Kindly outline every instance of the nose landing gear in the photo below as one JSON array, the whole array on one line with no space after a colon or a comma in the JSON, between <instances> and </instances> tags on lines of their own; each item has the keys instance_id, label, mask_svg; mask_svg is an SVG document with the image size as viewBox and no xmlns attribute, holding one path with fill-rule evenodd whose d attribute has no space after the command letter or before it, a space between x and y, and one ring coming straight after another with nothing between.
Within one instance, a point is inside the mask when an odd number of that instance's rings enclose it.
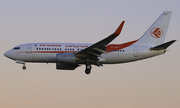
<instances>
[{"instance_id":1,"label":"nose landing gear","mask_svg":"<svg viewBox=\"0 0 180 108\"><path fill-rule=\"evenodd\" d=\"M26 69L25 62L24 61L20 61L16 60L16 63L23 64L23 65L22 69L25 70Z\"/></svg>"},{"instance_id":2,"label":"nose landing gear","mask_svg":"<svg viewBox=\"0 0 180 108\"><path fill-rule=\"evenodd\" d=\"M25 65L21 68L24 70L26 70L26 66Z\"/></svg>"}]
</instances>

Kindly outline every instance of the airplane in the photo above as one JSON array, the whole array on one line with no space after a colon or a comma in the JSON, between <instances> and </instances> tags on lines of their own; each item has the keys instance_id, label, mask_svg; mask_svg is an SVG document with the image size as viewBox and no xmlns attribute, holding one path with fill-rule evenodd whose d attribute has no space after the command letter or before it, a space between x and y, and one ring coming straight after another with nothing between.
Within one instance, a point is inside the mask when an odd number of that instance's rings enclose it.
<instances>
[{"instance_id":1,"label":"airplane","mask_svg":"<svg viewBox=\"0 0 180 108\"><path fill-rule=\"evenodd\" d=\"M140 38L136 40L121 44L108 44L112 41L121 33L125 21L122 21L122 22L114 33L98 42L94 44L72 43L31 43L23 44L16 46L12 49L4 53L4 56L11 59L16 61L16 63L23 64L23 70L27 69L26 68L25 64L26 62L45 63L56 63L56 69L61 70L74 70L78 67L82 65L85 65L85 72L86 74L90 74L92 68L91 64L99 67L104 65L102 64L111 64L124 63L141 60L144 59L163 54L165 53L167 48L177 40L173 40L165 43L164 42L169 24L172 13L172 11L164 11L160 16Z\"/></svg>"}]
</instances>

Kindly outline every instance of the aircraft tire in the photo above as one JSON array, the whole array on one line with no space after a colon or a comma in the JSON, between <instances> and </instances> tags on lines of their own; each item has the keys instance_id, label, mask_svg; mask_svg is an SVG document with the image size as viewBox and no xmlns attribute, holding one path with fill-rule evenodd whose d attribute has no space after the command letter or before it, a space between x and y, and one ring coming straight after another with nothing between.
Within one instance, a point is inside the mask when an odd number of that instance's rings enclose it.
<instances>
[{"instance_id":1,"label":"aircraft tire","mask_svg":"<svg viewBox=\"0 0 180 108\"><path fill-rule=\"evenodd\" d=\"M23 66L22 69L25 70L26 70L26 66Z\"/></svg>"},{"instance_id":2,"label":"aircraft tire","mask_svg":"<svg viewBox=\"0 0 180 108\"><path fill-rule=\"evenodd\" d=\"M90 74L91 70L90 69L86 69L85 72L86 74Z\"/></svg>"},{"instance_id":3,"label":"aircraft tire","mask_svg":"<svg viewBox=\"0 0 180 108\"><path fill-rule=\"evenodd\" d=\"M90 69L92 68L90 64L86 64L86 69L92 70Z\"/></svg>"}]
</instances>

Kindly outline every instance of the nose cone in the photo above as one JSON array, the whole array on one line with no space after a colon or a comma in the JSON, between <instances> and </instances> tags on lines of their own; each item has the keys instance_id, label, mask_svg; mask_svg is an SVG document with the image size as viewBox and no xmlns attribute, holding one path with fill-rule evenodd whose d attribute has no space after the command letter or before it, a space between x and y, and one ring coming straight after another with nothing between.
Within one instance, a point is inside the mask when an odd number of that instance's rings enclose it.
<instances>
[{"instance_id":1,"label":"nose cone","mask_svg":"<svg viewBox=\"0 0 180 108\"><path fill-rule=\"evenodd\" d=\"M11 54L10 51L8 51L4 53L4 57L5 56L8 58L10 58Z\"/></svg>"}]
</instances>

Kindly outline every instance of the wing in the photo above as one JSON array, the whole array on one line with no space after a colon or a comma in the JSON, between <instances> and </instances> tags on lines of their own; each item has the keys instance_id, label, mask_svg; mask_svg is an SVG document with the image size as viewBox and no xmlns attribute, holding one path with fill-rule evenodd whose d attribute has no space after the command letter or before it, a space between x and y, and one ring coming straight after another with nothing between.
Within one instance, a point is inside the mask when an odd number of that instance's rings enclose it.
<instances>
[{"instance_id":1,"label":"wing","mask_svg":"<svg viewBox=\"0 0 180 108\"><path fill-rule=\"evenodd\" d=\"M106 38L86 48L85 49L78 52L76 54L77 57L86 59L95 60L97 61L98 59L102 53L105 53L106 47L107 43L108 44L113 40L120 34L122 29L125 22L126 21L122 21L122 22L119 26L115 32Z\"/></svg>"}]
</instances>

